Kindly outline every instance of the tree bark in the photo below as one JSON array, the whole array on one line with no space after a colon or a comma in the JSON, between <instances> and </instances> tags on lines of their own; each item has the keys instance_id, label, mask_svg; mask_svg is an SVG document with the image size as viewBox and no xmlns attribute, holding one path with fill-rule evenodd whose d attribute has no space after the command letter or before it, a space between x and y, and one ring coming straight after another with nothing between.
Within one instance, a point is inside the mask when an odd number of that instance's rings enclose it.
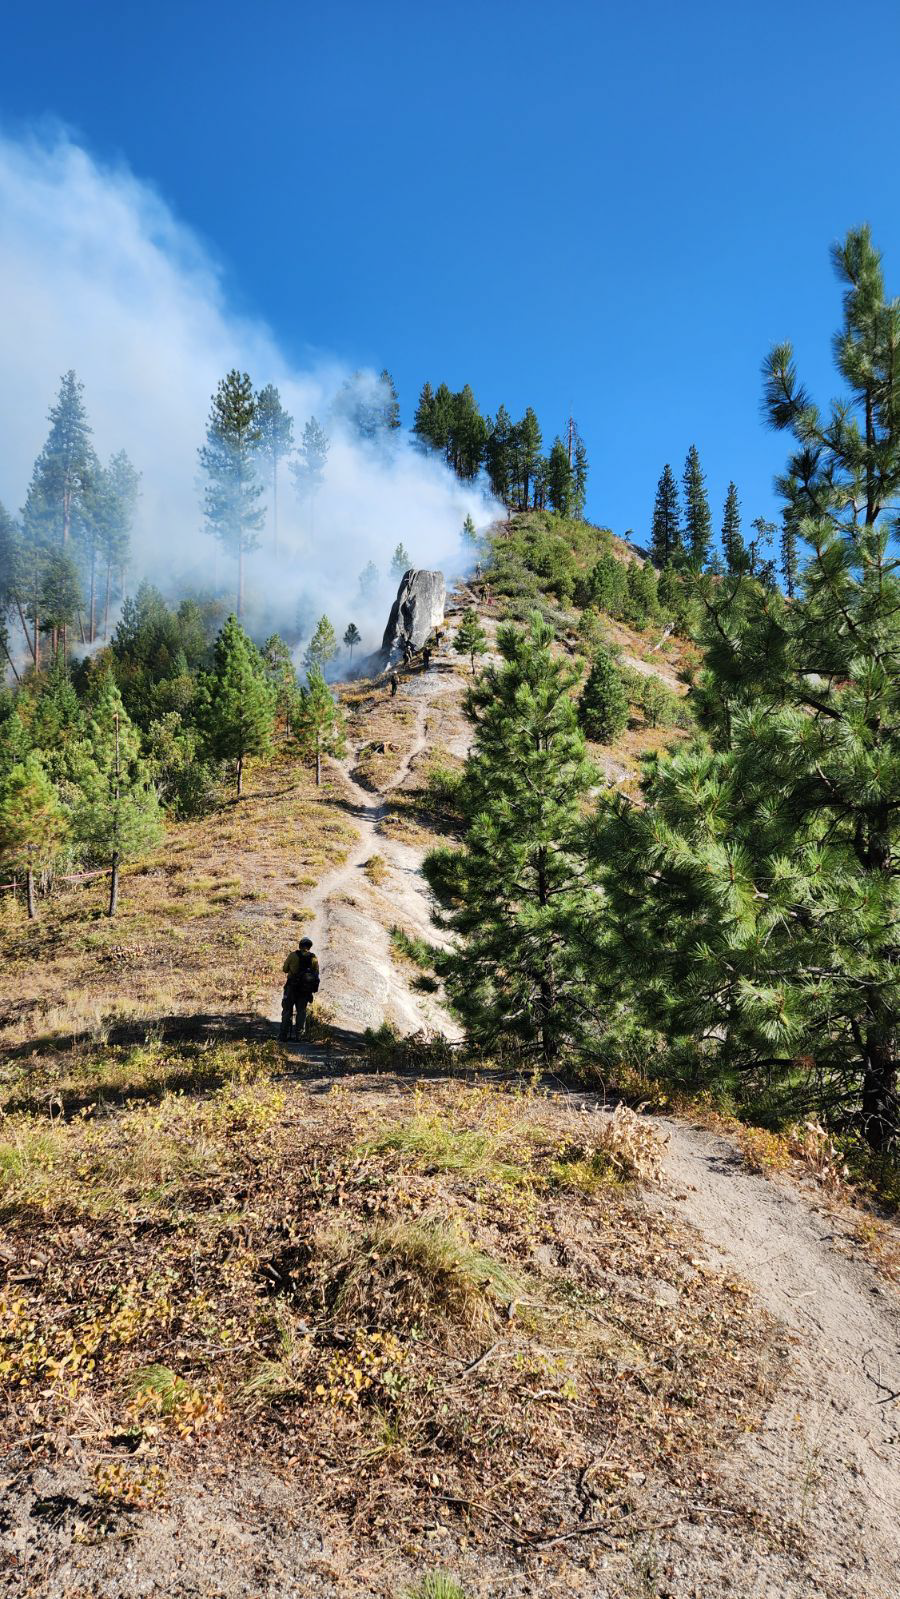
<instances>
[{"instance_id":1,"label":"tree bark","mask_svg":"<svg viewBox=\"0 0 900 1599\"><path fill-rule=\"evenodd\" d=\"M106 642L108 635L108 626L110 599L111 571L111 561L108 561L107 565L104 608L103 635L104 642Z\"/></svg>"},{"instance_id":2,"label":"tree bark","mask_svg":"<svg viewBox=\"0 0 900 1599\"><path fill-rule=\"evenodd\" d=\"M317 744L316 753L316 785L320 787L321 781L321 751Z\"/></svg>"},{"instance_id":3,"label":"tree bark","mask_svg":"<svg viewBox=\"0 0 900 1599\"><path fill-rule=\"evenodd\" d=\"M244 757L240 756L237 762L237 798L241 798L243 791L243 765Z\"/></svg>"},{"instance_id":4,"label":"tree bark","mask_svg":"<svg viewBox=\"0 0 900 1599\"><path fill-rule=\"evenodd\" d=\"M27 914L29 919L35 919L34 878L33 869L30 863L26 870L26 888Z\"/></svg>"},{"instance_id":5,"label":"tree bark","mask_svg":"<svg viewBox=\"0 0 900 1599\"><path fill-rule=\"evenodd\" d=\"M16 606L27 644L33 659L36 663L35 645L30 635L25 617L18 597L16 597Z\"/></svg>"},{"instance_id":6,"label":"tree bark","mask_svg":"<svg viewBox=\"0 0 900 1599\"><path fill-rule=\"evenodd\" d=\"M240 621L243 611L244 583L244 556L242 539L240 540L238 550L238 578L237 601L237 617Z\"/></svg>"},{"instance_id":7,"label":"tree bark","mask_svg":"<svg viewBox=\"0 0 900 1599\"><path fill-rule=\"evenodd\" d=\"M119 851L114 851L112 856L110 886L110 892L107 915L111 918L116 914L118 902L119 878Z\"/></svg>"},{"instance_id":8,"label":"tree bark","mask_svg":"<svg viewBox=\"0 0 900 1599\"><path fill-rule=\"evenodd\" d=\"M96 635L96 550L92 548L91 557L90 598L89 629L89 642L93 645Z\"/></svg>"},{"instance_id":9,"label":"tree bark","mask_svg":"<svg viewBox=\"0 0 900 1599\"><path fill-rule=\"evenodd\" d=\"M892 1050L890 1039L878 1030L870 1028L865 1039L862 1109L864 1136L872 1148L879 1151L884 1150L892 1141L898 1131L898 1102L896 1088L897 1063Z\"/></svg>"}]
</instances>

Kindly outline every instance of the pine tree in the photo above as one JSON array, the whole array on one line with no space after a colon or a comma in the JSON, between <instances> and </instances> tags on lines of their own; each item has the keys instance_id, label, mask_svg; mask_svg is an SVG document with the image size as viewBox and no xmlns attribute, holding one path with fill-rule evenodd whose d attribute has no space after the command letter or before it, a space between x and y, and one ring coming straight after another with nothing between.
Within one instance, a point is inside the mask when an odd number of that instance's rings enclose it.
<instances>
[{"instance_id":1,"label":"pine tree","mask_svg":"<svg viewBox=\"0 0 900 1599\"><path fill-rule=\"evenodd\" d=\"M56 537L64 550L90 491L96 460L91 442L91 432L82 398L83 387L71 369L62 377L57 401L49 412L50 432L35 465L35 485L52 522Z\"/></svg>"},{"instance_id":2,"label":"pine tree","mask_svg":"<svg viewBox=\"0 0 900 1599\"><path fill-rule=\"evenodd\" d=\"M493 424L488 426L488 433L485 446L485 461L491 488L495 496L508 508L511 504L513 492L514 448L512 420L505 406L501 405Z\"/></svg>"},{"instance_id":3,"label":"pine tree","mask_svg":"<svg viewBox=\"0 0 900 1599\"><path fill-rule=\"evenodd\" d=\"M601 648L596 651L579 703L579 720L588 737L602 744L611 744L626 727L628 719L628 701L620 672L609 652Z\"/></svg>"},{"instance_id":4,"label":"pine tree","mask_svg":"<svg viewBox=\"0 0 900 1599\"><path fill-rule=\"evenodd\" d=\"M585 514L588 473L588 461L585 443L580 434L576 432L573 465L574 489L572 500L571 514L580 520Z\"/></svg>"},{"instance_id":5,"label":"pine tree","mask_svg":"<svg viewBox=\"0 0 900 1599\"><path fill-rule=\"evenodd\" d=\"M360 600L367 603L373 599L379 585L379 572L374 562L370 560L360 573L358 581L358 587Z\"/></svg>"},{"instance_id":6,"label":"pine tree","mask_svg":"<svg viewBox=\"0 0 900 1599\"><path fill-rule=\"evenodd\" d=\"M323 672L329 663L336 655L338 646L335 631L327 615L323 614L319 621L304 655L304 664L308 672L316 668Z\"/></svg>"},{"instance_id":7,"label":"pine tree","mask_svg":"<svg viewBox=\"0 0 900 1599\"><path fill-rule=\"evenodd\" d=\"M585 598L600 610L615 618L622 614L626 596L628 570L625 563L619 560L610 550L606 550L598 559L588 575Z\"/></svg>"},{"instance_id":8,"label":"pine tree","mask_svg":"<svg viewBox=\"0 0 900 1599\"><path fill-rule=\"evenodd\" d=\"M487 421L480 415L471 386L467 385L452 397L450 432L448 443L448 463L463 481L471 481L476 477L484 461L488 434Z\"/></svg>"},{"instance_id":9,"label":"pine tree","mask_svg":"<svg viewBox=\"0 0 900 1599\"><path fill-rule=\"evenodd\" d=\"M763 558L762 551L770 547L776 528L776 524L761 517L756 517L751 524L756 536L749 546L748 555L750 574L769 586L774 585L775 577L774 561Z\"/></svg>"},{"instance_id":10,"label":"pine tree","mask_svg":"<svg viewBox=\"0 0 900 1599\"><path fill-rule=\"evenodd\" d=\"M542 446L542 435L537 416L532 407L528 407L522 419L512 430L511 447L513 466L513 484L519 510L528 510L530 489L541 458Z\"/></svg>"},{"instance_id":11,"label":"pine tree","mask_svg":"<svg viewBox=\"0 0 900 1599\"><path fill-rule=\"evenodd\" d=\"M288 726L295 709L299 688L291 650L289 646L278 634L274 634L264 643L261 654L266 676L275 691L275 712L280 722Z\"/></svg>"},{"instance_id":12,"label":"pine tree","mask_svg":"<svg viewBox=\"0 0 900 1599\"><path fill-rule=\"evenodd\" d=\"M90 599L90 635L92 642L96 637L95 599L95 565L98 561L102 572L105 567L102 635L105 641L108 635L110 605L115 577L117 593L124 593L124 577L129 558L131 536L140 486L140 476L123 450L111 457L106 469L98 472L96 489L91 502L94 543L91 560Z\"/></svg>"},{"instance_id":13,"label":"pine tree","mask_svg":"<svg viewBox=\"0 0 900 1599\"><path fill-rule=\"evenodd\" d=\"M68 630L79 614L82 600L81 586L74 561L62 549L49 552L43 565L40 589L40 612L42 628L50 635L54 659L60 652L65 659Z\"/></svg>"},{"instance_id":14,"label":"pine tree","mask_svg":"<svg viewBox=\"0 0 900 1599\"><path fill-rule=\"evenodd\" d=\"M237 618L243 613L245 555L258 546L258 533L264 521L264 511L260 503L263 492L256 467L261 434L258 420L256 399L249 376L234 369L221 381L212 399L207 431L207 443L198 451L201 466L206 475L204 506L208 530L238 560Z\"/></svg>"},{"instance_id":15,"label":"pine tree","mask_svg":"<svg viewBox=\"0 0 900 1599\"><path fill-rule=\"evenodd\" d=\"M355 624L351 622L348 626L343 636L343 642L349 653L350 665L352 669L353 649L361 643L361 635Z\"/></svg>"},{"instance_id":16,"label":"pine tree","mask_svg":"<svg viewBox=\"0 0 900 1599\"><path fill-rule=\"evenodd\" d=\"M270 474L272 503L273 555L278 556L278 490L279 468L283 460L289 457L294 445L293 419L282 405L279 390L273 385L269 384L259 391L256 397L256 424L259 430L258 450L261 457L266 463Z\"/></svg>"},{"instance_id":17,"label":"pine tree","mask_svg":"<svg viewBox=\"0 0 900 1599\"><path fill-rule=\"evenodd\" d=\"M36 753L28 753L20 764L13 765L0 784L0 860L9 870L25 873L27 912L29 919L35 918L34 876L51 865L59 852L67 832L66 819L55 790Z\"/></svg>"},{"instance_id":18,"label":"pine tree","mask_svg":"<svg viewBox=\"0 0 900 1599\"><path fill-rule=\"evenodd\" d=\"M792 602L750 578L707 595L707 739L683 746L647 771L640 805L617 800L597 822L596 858L605 862L606 901L633 1004L656 1029L680 1075L716 1079L738 1095L764 1093L770 1110L815 1110L846 1125L852 1114L871 1145L883 1150L900 1130L896 1073L900 1035L900 769L896 730L900 722L900 562L888 552L900 486L900 301L886 299L880 261L866 228L852 231L833 256L846 287L843 326L834 343L839 371L851 394L824 417L798 381L790 345L776 346L765 364L765 399L771 423L794 435L794 452L778 484L794 526L810 550L801 595Z\"/></svg>"},{"instance_id":19,"label":"pine tree","mask_svg":"<svg viewBox=\"0 0 900 1599\"><path fill-rule=\"evenodd\" d=\"M748 558L741 531L740 506L736 487L733 481L729 483L723 514L722 545L726 569L729 575L739 575L748 569Z\"/></svg>"},{"instance_id":20,"label":"pine tree","mask_svg":"<svg viewBox=\"0 0 900 1599\"><path fill-rule=\"evenodd\" d=\"M338 759L345 753L345 726L343 714L327 684L320 668L313 664L309 670L307 684L301 687L298 704L291 728L301 752L315 757L316 779L317 787L321 782L321 764L323 753Z\"/></svg>"},{"instance_id":21,"label":"pine tree","mask_svg":"<svg viewBox=\"0 0 900 1599\"><path fill-rule=\"evenodd\" d=\"M570 513L575 490L574 475L568 459L567 451L558 435L553 442L547 463L545 477L546 495L552 508L560 514L567 517Z\"/></svg>"},{"instance_id":22,"label":"pine tree","mask_svg":"<svg viewBox=\"0 0 900 1599\"><path fill-rule=\"evenodd\" d=\"M651 562L641 563L632 560L626 567L626 589L622 607L623 618L636 628L642 628L658 619L660 612L657 574Z\"/></svg>"},{"instance_id":23,"label":"pine tree","mask_svg":"<svg viewBox=\"0 0 900 1599\"><path fill-rule=\"evenodd\" d=\"M782 528L780 548L780 569L788 598L793 599L797 589L799 576L797 530L794 519L789 508L785 507L782 513Z\"/></svg>"},{"instance_id":24,"label":"pine tree","mask_svg":"<svg viewBox=\"0 0 900 1599\"><path fill-rule=\"evenodd\" d=\"M468 608L464 613L453 641L454 650L461 655L469 655L472 675L475 675L475 657L485 653L488 646L487 635L482 626L474 608Z\"/></svg>"},{"instance_id":25,"label":"pine tree","mask_svg":"<svg viewBox=\"0 0 900 1599\"><path fill-rule=\"evenodd\" d=\"M709 505L705 487L705 480L696 446L691 444L686 458L683 479L684 507L684 534L690 565L696 571L702 570L706 563L711 542L711 521Z\"/></svg>"},{"instance_id":26,"label":"pine tree","mask_svg":"<svg viewBox=\"0 0 900 1599\"><path fill-rule=\"evenodd\" d=\"M478 536L476 526L470 513L467 513L463 524L462 537L465 544L476 545L478 541Z\"/></svg>"},{"instance_id":27,"label":"pine tree","mask_svg":"<svg viewBox=\"0 0 900 1599\"><path fill-rule=\"evenodd\" d=\"M243 794L243 763L248 757L265 754L270 749L276 702L276 690L267 679L263 662L258 652L234 615L228 618L215 643L213 672L207 681L205 711L201 723L210 754L216 759L235 762L237 798Z\"/></svg>"},{"instance_id":28,"label":"pine tree","mask_svg":"<svg viewBox=\"0 0 900 1599\"><path fill-rule=\"evenodd\" d=\"M382 431L388 434L399 429L401 425L400 409L398 392L392 376L386 368L381 371L379 378L379 382L381 389L381 401L379 421L379 426Z\"/></svg>"},{"instance_id":29,"label":"pine tree","mask_svg":"<svg viewBox=\"0 0 900 1599\"><path fill-rule=\"evenodd\" d=\"M582 854L582 802L597 776L587 758L571 694L579 674L552 654L553 631L536 614L527 633L504 625L497 631L502 666L489 665L470 690L466 710L475 727L475 741L458 791L466 822L462 847L433 851L423 869L459 945L445 960L447 988L473 1039L487 1049L512 1036L550 1061L584 1027L589 983L585 959L599 904Z\"/></svg>"},{"instance_id":30,"label":"pine tree","mask_svg":"<svg viewBox=\"0 0 900 1599\"><path fill-rule=\"evenodd\" d=\"M22 531L0 502L0 613L5 623L15 617L20 624L26 645L34 661L35 657L34 645L25 614L24 606L27 602L23 580L24 572L24 548ZM9 651L7 633L6 654L15 676L19 676Z\"/></svg>"},{"instance_id":31,"label":"pine tree","mask_svg":"<svg viewBox=\"0 0 900 1599\"><path fill-rule=\"evenodd\" d=\"M402 542L398 542L391 559L390 574L394 579L401 579L412 566L412 561L409 553Z\"/></svg>"},{"instance_id":32,"label":"pine tree","mask_svg":"<svg viewBox=\"0 0 900 1599\"><path fill-rule=\"evenodd\" d=\"M432 435L435 406L435 398L431 383L425 382L419 397L411 431L418 446L426 454L436 447Z\"/></svg>"},{"instance_id":33,"label":"pine tree","mask_svg":"<svg viewBox=\"0 0 900 1599\"><path fill-rule=\"evenodd\" d=\"M310 526L313 527L315 501L324 480L330 443L324 430L313 415L305 425L301 442L291 467L296 489L300 498L308 504L310 513Z\"/></svg>"},{"instance_id":34,"label":"pine tree","mask_svg":"<svg viewBox=\"0 0 900 1599\"><path fill-rule=\"evenodd\" d=\"M109 864L110 888L107 915L115 916L118 906L120 864L141 854L157 843L162 835L162 820L158 799L147 764L141 755L139 734L126 714L114 677L107 670L99 680L93 700L88 731L89 758L85 760L79 778L79 794L73 818L73 833L85 853L87 864Z\"/></svg>"},{"instance_id":35,"label":"pine tree","mask_svg":"<svg viewBox=\"0 0 900 1599\"><path fill-rule=\"evenodd\" d=\"M666 463L658 483L652 521L651 542L651 555L656 566L663 568L679 555L682 545L677 485L671 467Z\"/></svg>"}]
</instances>

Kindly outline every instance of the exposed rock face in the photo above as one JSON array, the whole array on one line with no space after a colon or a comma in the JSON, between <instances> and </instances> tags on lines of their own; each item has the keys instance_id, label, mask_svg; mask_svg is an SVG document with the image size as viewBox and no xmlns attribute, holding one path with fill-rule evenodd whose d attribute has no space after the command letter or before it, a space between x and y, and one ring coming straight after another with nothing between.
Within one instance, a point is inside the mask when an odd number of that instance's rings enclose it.
<instances>
[{"instance_id":1,"label":"exposed rock face","mask_svg":"<svg viewBox=\"0 0 900 1599\"><path fill-rule=\"evenodd\" d=\"M400 657L407 641L414 652L420 650L433 630L444 622L446 591L444 575L440 571L410 570L403 575L390 615L383 639L381 655L387 664Z\"/></svg>"}]
</instances>

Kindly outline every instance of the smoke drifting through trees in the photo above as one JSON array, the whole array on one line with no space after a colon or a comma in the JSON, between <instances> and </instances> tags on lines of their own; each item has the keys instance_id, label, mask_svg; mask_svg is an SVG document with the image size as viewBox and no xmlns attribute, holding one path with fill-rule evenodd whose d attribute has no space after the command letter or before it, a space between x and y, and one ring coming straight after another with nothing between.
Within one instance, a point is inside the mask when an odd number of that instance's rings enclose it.
<instances>
[{"instance_id":1,"label":"smoke drifting through trees","mask_svg":"<svg viewBox=\"0 0 900 1599\"><path fill-rule=\"evenodd\" d=\"M145 575L171 595L218 588L237 595L237 553L205 534L198 457L217 384L232 370L248 374L263 406L260 418L265 517L257 549L244 548L244 620L254 634L307 632L324 610L344 627L352 615L367 646L380 636L391 588L387 575L392 550L402 541L416 565L460 564L460 530L468 513L481 528L493 513L478 489L458 481L442 462L416 452L399 423L396 391L388 373L351 373L320 356L304 372L294 369L266 328L231 311L220 272L200 243L150 189L122 169L104 169L65 136L51 142L0 140L0 193L5 233L0 279L6 313L0 338L7 391L16 397L0 437L0 499L14 516L26 505L31 467L48 439L48 408L59 394L61 372L78 374L93 453L103 462L122 452L140 475L140 494L133 504L131 592ZM90 571L94 574L94 635L103 637L105 611L115 612L120 592L119 528L109 527L91 548L82 621L86 644L90 635ZM328 438L328 454L312 507L297 496L287 465L291 441L271 403L273 389L293 426L295 450L312 421ZM366 615L359 607L359 575L371 561L378 575ZM60 558L54 579L63 599L67 573ZM82 628L75 617L74 640L80 649Z\"/></svg>"}]
</instances>

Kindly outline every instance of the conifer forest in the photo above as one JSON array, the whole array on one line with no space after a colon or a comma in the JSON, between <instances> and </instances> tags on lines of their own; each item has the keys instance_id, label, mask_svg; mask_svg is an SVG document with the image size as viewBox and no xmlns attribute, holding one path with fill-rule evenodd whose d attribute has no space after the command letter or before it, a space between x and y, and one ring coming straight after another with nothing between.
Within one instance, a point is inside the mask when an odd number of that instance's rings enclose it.
<instances>
[{"instance_id":1,"label":"conifer forest","mask_svg":"<svg viewBox=\"0 0 900 1599\"><path fill-rule=\"evenodd\" d=\"M11 383L0 483L0 1599L700 1599L895 1599L900 1592L900 1224L900 255L872 218L814 246L830 326L795 288L805 224L784 222L762 297L781 341L744 348L759 323L729 308L734 352L699 327L676 329L685 366L673 374L642 328L661 326L640 252L619 234L591 262L620 285L584 327L571 184L587 169L576 139L553 183L535 155L524 217L499 201L504 139L480 141L482 187L494 176L492 232L455 207L467 175L438 138L426 164L453 217L452 275L422 216L414 282L402 253L420 214L390 209L383 179L357 195L358 253L314 277L327 219L276 189L283 112L273 96L251 195L244 149L235 138L227 199L252 232L262 299L290 272L308 296L289 340L243 308L228 266L137 168L104 166L71 134L0 135L0 203L48 276L15 263L41 387ZM315 159L399 160L393 74L365 131L350 102L362 8L355 7ZM604 367L580 374L571 339L592 352L626 341L644 375L617 388ZM351 271L359 289L334 348L368 351L358 366L326 351L326 310ZM654 283L696 311L661 214ZM522 290L553 310L501 347L505 303ZM81 283L94 351L46 285ZM295 96L316 101L313 45L296 56ZM427 96L402 157L423 172ZM208 163L203 228L225 206ZM113 310L140 291L153 311L123 323ZM460 98L458 138L471 151L473 105ZM399 240L384 260L381 206ZM541 286L554 250L566 272Z\"/></svg>"}]
</instances>

